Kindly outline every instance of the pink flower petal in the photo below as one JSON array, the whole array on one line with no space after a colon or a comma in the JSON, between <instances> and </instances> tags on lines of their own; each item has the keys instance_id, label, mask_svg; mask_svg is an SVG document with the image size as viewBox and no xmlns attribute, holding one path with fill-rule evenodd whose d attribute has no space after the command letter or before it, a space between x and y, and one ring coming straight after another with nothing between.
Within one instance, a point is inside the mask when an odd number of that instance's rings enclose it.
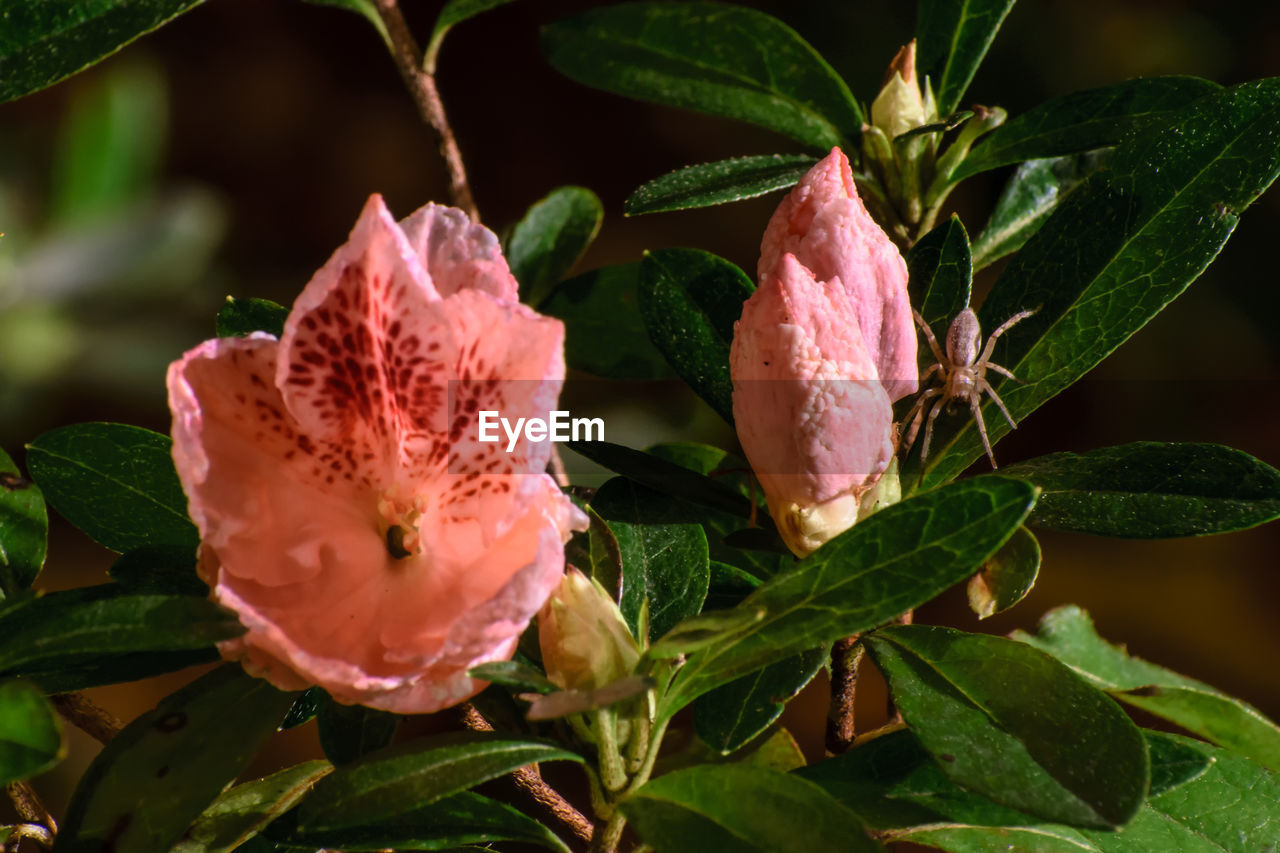
<instances>
[{"instance_id":1,"label":"pink flower petal","mask_svg":"<svg viewBox=\"0 0 1280 853\"><path fill-rule=\"evenodd\" d=\"M791 253L821 281L840 279L849 293L864 342L891 399L895 401L917 390L917 345L906 285L907 273L905 263L891 240L871 218L858 195L846 156L837 148L811 169L779 206L767 225L762 241L758 273L762 277L777 266L783 253Z\"/></svg>"},{"instance_id":2,"label":"pink flower petal","mask_svg":"<svg viewBox=\"0 0 1280 853\"><path fill-rule=\"evenodd\" d=\"M465 213L457 209L429 203L402 221L401 225L408 242L430 273L436 292L446 297L463 290L472 289L483 291L503 301L518 302L518 285L503 256L498 238L484 226L471 222Z\"/></svg>"}]
</instances>

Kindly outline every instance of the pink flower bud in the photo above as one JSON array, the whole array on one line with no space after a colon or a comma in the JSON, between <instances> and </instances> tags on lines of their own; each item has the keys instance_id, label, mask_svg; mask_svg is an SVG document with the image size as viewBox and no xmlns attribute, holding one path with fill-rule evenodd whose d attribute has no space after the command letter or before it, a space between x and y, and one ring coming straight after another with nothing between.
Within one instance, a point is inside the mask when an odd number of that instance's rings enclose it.
<instances>
[{"instance_id":1,"label":"pink flower bud","mask_svg":"<svg viewBox=\"0 0 1280 853\"><path fill-rule=\"evenodd\" d=\"M640 656L639 646L628 628L616 603L595 580L570 567L564 577L539 614L539 638L544 667L549 679L565 690L595 690L631 674Z\"/></svg>"},{"instance_id":2,"label":"pink flower bud","mask_svg":"<svg viewBox=\"0 0 1280 853\"><path fill-rule=\"evenodd\" d=\"M917 390L916 341L908 296L906 265L892 242L872 220L857 195L848 161L836 148L801 180L772 216L762 241L758 289L745 304L730 352L734 411L739 439L766 496L771 513L789 547L802 557L852 525L868 508L859 510L890 464L896 449L892 402ZM894 490L881 488L867 506Z\"/></svg>"}]
</instances>

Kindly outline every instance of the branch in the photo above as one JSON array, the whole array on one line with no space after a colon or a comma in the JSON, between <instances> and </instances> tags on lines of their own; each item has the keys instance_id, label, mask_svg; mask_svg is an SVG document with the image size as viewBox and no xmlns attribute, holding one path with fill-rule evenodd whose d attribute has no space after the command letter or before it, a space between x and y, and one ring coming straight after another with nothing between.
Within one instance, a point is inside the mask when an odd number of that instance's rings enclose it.
<instances>
[{"instance_id":1,"label":"branch","mask_svg":"<svg viewBox=\"0 0 1280 853\"><path fill-rule=\"evenodd\" d=\"M479 215L467 179L462 157L436 86L434 74L424 70L423 53L409 29L396 0L374 0L374 4L387 32L394 61L417 106L420 115L438 134L440 141L440 151L450 174L451 194L454 204L466 212L473 222L479 222Z\"/></svg>"},{"instance_id":2,"label":"branch","mask_svg":"<svg viewBox=\"0 0 1280 853\"><path fill-rule=\"evenodd\" d=\"M42 847L49 850L52 846L57 832L57 824L30 784L25 781L18 781L4 786L18 816L24 823L12 827L11 841L20 841L23 837L32 839Z\"/></svg>"},{"instance_id":3,"label":"branch","mask_svg":"<svg viewBox=\"0 0 1280 853\"><path fill-rule=\"evenodd\" d=\"M853 636L838 641L834 644L831 655L831 678L830 697L826 733L826 749L829 755L838 755L850 749L855 737L855 704L858 669L863 653L863 647L858 641L858 636Z\"/></svg>"},{"instance_id":4,"label":"branch","mask_svg":"<svg viewBox=\"0 0 1280 853\"><path fill-rule=\"evenodd\" d=\"M105 745L123 728L123 724L110 712L89 698L82 692L56 694L50 697L51 702L60 715L77 727Z\"/></svg>"},{"instance_id":5,"label":"branch","mask_svg":"<svg viewBox=\"0 0 1280 853\"><path fill-rule=\"evenodd\" d=\"M594 824L579 811L542 778L536 764L514 770L512 775L517 786L566 826L582 841L590 842L594 834ZM474 731L493 731L493 726L469 703L462 707L462 718L465 726Z\"/></svg>"}]
</instances>

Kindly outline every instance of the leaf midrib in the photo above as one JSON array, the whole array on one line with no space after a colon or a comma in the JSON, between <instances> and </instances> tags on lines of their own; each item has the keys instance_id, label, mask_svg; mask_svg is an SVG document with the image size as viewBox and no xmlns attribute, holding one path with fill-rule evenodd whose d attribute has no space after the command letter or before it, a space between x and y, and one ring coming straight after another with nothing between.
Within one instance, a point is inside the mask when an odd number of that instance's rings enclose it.
<instances>
[{"instance_id":1,"label":"leaf midrib","mask_svg":"<svg viewBox=\"0 0 1280 853\"><path fill-rule=\"evenodd\" d=\"M190 526L194 526L190 518L185 514L147 492L143 491L136 486L98 469L94 468L80 460L54 452L40 444L28 444L27 448L28 452L35 452L66 463L95 475L152 504ZM159 448L146 448L150 450Z\"/></svg>"}]
</instances>

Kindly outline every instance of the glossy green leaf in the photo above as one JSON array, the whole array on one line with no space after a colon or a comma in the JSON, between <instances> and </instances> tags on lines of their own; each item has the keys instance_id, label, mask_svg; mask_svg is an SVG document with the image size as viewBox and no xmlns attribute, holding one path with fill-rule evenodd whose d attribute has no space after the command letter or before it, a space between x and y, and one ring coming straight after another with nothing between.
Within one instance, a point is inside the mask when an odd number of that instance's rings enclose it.
<instances>
[{"instance_id":1,"label":"glossy green leaf","mask_svg":"<svg viewBox=\"0 0 1280 853\"><path fill-rule=\"evenodd\" d=\"M633 633L639 630L641 612L647 608L650 639L661 637L677 624L700 611L707 592L710 574L707 539L701 525L688 523L672 515L672 502L665 496L625 478L614 478L600 487L590 505L607 523L617 540L622 560L622 584L619 607Z\"/></svg>"},{"instance_id":2,"label":"glossy green leaf","mask_svg":"<svg viewBox=\"0 0 1280 853\"><path fill-rule=\"evenodd\" d=\"M982 620L1010 608L1025 598L1035 584L1041 564L1041 549L1035 537L1025 526L1019 528L1011 538L989 559L984 563L982 569L970 579L967 590L969 606Z\"/></svg>"},{"instance_id":3,"label":"glossy green leaf","mask_svg":"<svg viewBox=\"0 0 1280 853\"><path fill-rule=\"evenodd\" d=\"M334 765L346 765L367 754L388 746L392 741L399 726L400 716L392 713L362 706L341 704L326 696L318 702L317 715L319 739L325 755Z\"/></svg>"},{"instance_id":4,"label":"glossy green leaf","mask_svg":"<svg viewBox=\"0 0 1280 853\"><path fill-rule=\"evenodd\" d=\"M57 850L62 853L110 849L116 853L152 853L170 848L191 824L245 766L274 731L296 694L281 693L264 680L248 676L238 663L216 669L161 701L157 707L124 728L97 756L79 782L59 832Z\"/></svg>"},{"instance_id":5,"label":"glossy green leaf","mask_svg":"<svg viewBox=\"0 0 1280 853\"><path fill-rule=\"evenodd\" d=\"M529 208L525 215L514 228L505 248L505 256L513 273L520 285L521 302L535 306L540 304L578 261L594 239L603 220L604 212L601 202L591 190L575 186L564 186L556 189Z\"/></svg>"},{"instance_id":6,"label":"glossy green leaf","mask_svg":"<svg viewBox=\"0 0 1280 853\"><path fill-rule=\"evenodd\" d=\"M972 244L974 269L980 269L1021 248L1045 222L1061 201L1090 175L1104 165L1112 153L1112 148L1077 155L1033 160L1021 164L1008 181L985 226Z\"/></svg>"},{"instance_id":7,"label":"glossy green leaf","mask_svg":"<svg viewBox=\"0 0 1280 853\"><path fill-rule=\"evenodd\" d=\"M297 697L282 721L279 727L282 731L305 723L313 719L318 715L320 706L328 697L322 687L314 686L304 691Z\"/></svg>"},{"instance_id":8,"label":"glossy green leaf","mask_svg":"<svg viewBox=\"0 0 1280 853\"><path fill-rule=\"evenodd\" d=\"M746 610L765 609L767 616L733 639L691 655L660 702L659 715L671 714L705 692L780 659L868 630L918 606L969 575L1013 533L1033 505L1036 491L1025 483L987 475L947 486L883 509L831 541L786 572L765 583L738 606Z\"/></svg>"},{"instance_id":9,"label":"glossy green leaf","mask_svg":"<svg viewBox=\"0 0 1280 853\"><path fill-rule=\"evenodd\" d=\"M784 659L708 692L694 702L694 728L699 737L721 755L727 755L741 748L768 728L782 713L787 702L809 683L829 658L829 647L823 647Z\"/></svg>"},{"instance_id":10,"label":"glossy green leaf","mask_svg":"<svg viewBox=\"0 0 1280 853\"><path fill-rule=\"evenodd\" d=\"M1185 289L1214 258L1234 228L1242 211L1280 174L1280 77L1243 84L1200 100L1154 131L1137 133L1116 149L1108 168L1096 173L1068 196L1000 276L978 314L984 329L990 330L1019 310L1039 308L1039 312L1011 329L999 341L992 360L1013 371L1026 385L1003 380L995 386L1018 421L1085 374ZM984 452L972 417L940 420L922 485L937 484L957 475ZM1010 430L993 402L983 406L987 430L993 443ZM904 471L903 486L917 481L910 471Z\"/></svg>"},{"instance_id":11,"label":"glossy green leaf","mask_svg":"<svg viewBox=\"0 0 1280 853\"><path fill-rule=\"evenodd\" d=\"M1211 534L1248 528L1280 517L1280 472L1244 452L1213 444L1139 442L1082 453L1057 453L1009 466L1003 473L1035 483L1043 492L1030 522L1048 528L1130 538L1159 538Z\"/></svg>"},{"instance_id":12,"label":"glossy green leaf","mask_svg":"<svg viewBox=\"0 0 1280 853\"><path fill-rule=\"evenodd\" d=\"M751 501L729 486L677 464L645 452L606 442L569 442L566 446L594 462L651 489L676 496L696 504L728 513L745 519L751 516Z\"/></svg>"},{"instance_id":13,"label":"glossy green leaf","mask_svg":"<svg viewBox=\"0 0 1280 853\"><path fill-rule=\"evenodd\" d=\"M162 162L168 119L168 95L162 71L152 63L135 62L115 63L89 85L76 88L55 145L55 158L53 163L52 218L59 223L118 214L123 207L138 200L155 182Z\"/></svg>"},{"instance_id":14,"label":"glossy green leaf","mask_svg":"<svg viewBox=\"0 0 1280 853\"><path fill-rule=\"evenodd\" d=\"M258 298L235 298L229 295L216 317L216 333L218 337L243 337L255 332L264 332L278 337L282 335L284 325L289 309L270 300Z\"/></svg>"},{"instance_id":15,"label":"glossy green leaf","mask_svg":"<svg viewBox=\"0 0 1280 853\"><path fill-rule=\"evenodd\" d=\"M6 4L3 14L4 31L0 35L0 102L8 101L44 88L84 69L118 50L130 42L199 4L202 0L99 0L93 3L48 2L44 0L16 0Z\"/></svg>"},{"instance_id":16,"label":"glossy green leaf","mask_svg":"<svg viewBox=\"0 0 1280 853\"><path fill-rule=\"evenodd\" d=\"M142 428L122 424L87 423L61 427L45 433L28 445L27 462L31 477L39 484L48 503L64 517L104 547L122 553L147 545L188 546L193 552L199 543L199 534L187 515L187 502L175 470L171 454L171 438Z\"/></svg>"},{"instance_id":17,"label":"glossy green leaf","mask_svg":"<svg viewBox=\"0 0 1280 853\"><path fill-rule=\"evenodd\" d=\"M1150 776L1147 747L1138 729L1112 700L1049 655L1012 640L929 626L904 625L884 628L862 639L889 684L892 696L906 723L954 781L995 801L1045 819L1083 827L1114 828L1127 823L1142 805Z\"/></svg>"},{"instance_id":18,"label":"glossy green leaf","mask_svg":"<svg viewBox=\"0 0 1280 853\"><path fill-rule=\"evenodd\" d=\"M507 805L470 792L462 792L423 806L415 806L390 816L374 818L349 827L334 829L298 829L297 820L303 809L296 810L268 828L269 837L287 841L311 852L318 847L348 851L419 850L454 850L465 845L485 845L491 842L515 841L569 853L569 848L542 824Z\"/></svg>"},{"instance_id":19,"label":"glossy green leaf","mask_svg":"<svg viewBox=\"0 0 1280 853\"><path fill-rule=\"evenodd\" d=\"M1018 631L1012 636L1054 656L1091 682L1122 701L1165 719L1280 772L1280 728L1251 705L1227 695L1202 682L1178 674L1128 654L1123 647L1113 645L1098 635L1088 614L1077 606L1065 606L1049 612L1042 618L1035 637Z\"/></svg>"},{"instance_id":20,"label":"glossy green leaf","mask_svg":"<svg viewBox=\"0 0 1280 853\"><path fill-rule=\"evenodd\" d=\"M256 836L265 826L295 805L322 778L333 769L327 761L314 760L301 763L259 779L237 785L222 793L193 823L170 853L230 853L250 838Z\"/></svg>"},{"instance_id":21,"label":"glossy green leaf","mask_svg":"<svg viewBox=\"0 0 1280 853\"><path fill-rule=\"evenodd\" d=\"M690 166L651 180L637 189L624 203L624 214L631 215L706 207L755 197L794 186L817 161L813 156L776 154L741 157Z\"/></svg>"},{"instance_id":22,"label":"glossy green leaf","mask_svg":"<svg viewBox=\"0 0 1280 853\"><path fill-rule=\"evenodd\" d=\"M656 777L620 804L621 810L644 842L663 853L704 853L710 849L726 853L773 853L784 850L836 850L854 852L884 850L867 835L857 819L818 786L795 775L742 764L700 765Z\"/></svg>"},{"instance_id":23,"label":"glossy green leaf","mask_svg":"<svg viewBox=\"0 0 1280 853\"><path fill-rule=\"evenodd\" d=\"M583 761L579 756L540 741L520 740L489 733L456 733L417 739L372 753L337 770L319 783L298 808L298 828L304 832L360 826L384 820L443 799L528 764L554 760Z\"/></svg>"},{"instance_id":24,"label":"glossy green leaf","mask_svg":"<svg viewBox=\"0 0 1280 853\"><path fill-rule=\"evenodd\" d=\"M732 637L747 629L765 616L764 609L752 611L736 608L723 610L707 611L683 620L660 638L652 643L646 651L647 656L654 659L671 659L706 647L715 643Z\"/></svg>"},{"instance_id":25,"label":"glossy green leaf","mask_svg":"<svg viewBox=\"0 0 1280 853\"><path fill-rule=\"evenodd\" d=\"M737 6L706 3L628 3L595 9L543 29L542 50L554 68L580 83L627 96L756 123L822 151L858 140L864 117L843 80L801 37L780 21L764 13Z\"/></svg>"},{"instance_id":26,"label":"glossy green leaf","mask_svg":"<svg viewBox=\"0 0 1280 853\"><path fill-rule=\"evenodd\" d=\"M932 330L939 344L945 346L946 334L954 317L970 303L973 267L968 236L959 218L955 215L945 223L935 228L918 241L907 253L910 300ZM937 361L924 336L919 335L920 365L926 367Z\"/></svg>"},{"instance_id":27,"label":"glossy green leaf","mask_svg":"<svg viewBox=\"0 0 1280 853\"><path fill-rule=\"evenodd\" d=\"M15 680L0 681L0 785L26 779L43 772L57 763L63 753L61 728L54 710L40 689L29 681Z\"/></svg>"},{"instance_id":28,"label":"glossy green leaf","mask_svg":"<svg viewBox=\"0 0 1280 853\"><path fill-rule=\"evenodd\" d=\"M614 600L618 599L622 586L622 554L616 537L602 517L587 504L583 503L578 506L588 517L588 530L575 533L565 548L565 563L574 566L600 584Z\"/></svg>"},{"instance_id":29,"label":"glossy green leaf","mask_svg":"<svg viewBox=\"0 0 1280 853\"><path fill-rule=\"evenodd\" d=\"M538 310L565 322L565 358L567 366L603 377L625 379L660 379L674 377L674 373L650 339L640 315L638 300L641 264L635 262L593 270L565 281L549 295Z\"/></svg>"},{"instance_id":30,"label":"glossy green leaf","mask_svg":"<svg viewBox=\"0 0 1280 853\"><path fill-rule=\"evenodd\" d=\"M202 598L209 596L209 588L196 572L197 554L185 546L145 546L132 550L118 558L107 572L113 580L133 592L197 596Z\"/></svg>"},{"instance_id":31,"label":"glossy green leaf","mask_svg":"<svg viewBox=\"0 0 1280 853\"><path fill-rule=\"evenodd\" d=\"M517 660L487 662L467 670L470 677L524 690L545 693L559 689L541 671L530 665Z\"/></svg>"},{"instance_id":32,"label":"glossy green leaf","mask_svg":"<svg viewBox=\"0 0 1280 853\"><path fill-rule=\"evenodd\" d=\"M938 114L944 116L955 112L998 30L1015 0L919 0L917 8L918 75L922 81L926 75L930 78L936 97Z\"/></svg>"},{"instance_id":33,"label":"glossy green leaf","mask_svg":"<svg viewBox=\"0 0 1280 853\"><path fill-rule=\"evenodd\" d=\"M43 566L46 554L48 535L48 522L44 499L38 486L23 477L11 458L0 448L0 601L32 585Z\"/></svg>"},{"instance_id":34,"label":"glossy green leaf","mask_svg":"<svg viewBox=\"0 0 1280 853\"><path fill-rule=\"evenodd\" d=\"M1118 144L1128 134L1142 131L1175 117L1178 111L1203 97L1224 91L1221 86L1203 79L1185 75L1135 79L1097 89L1078 92L1049 100L1004 124L982 138L957 168L952 178L957 181L980 172L1023 161L1074 154Z\"/></svg>"},{"instance_id":35,"label":"glossy green leaf","mask_svg":"<svg viewBox=\"0 0 1280 853\"><path fill-rule=\"evenodd\" d=\"M449 0L440 11L434 24L425 52L424 66L428 72L434 71L435 57L446 34L456 24L489 10L513 1L511 0Z\"/></svg>"},{"instance_id":36,"label":"glossy green leaf","mask_svg":"<svg viewBox=\"0 0 1280 853\"><path fill-rule=\"evenodd\" d=\"M233 613L206 599L184 596L138 594L115 584L48 593L32 600L16 601L0 610L0 635L6 638L0 649L0 673L30 675L40 679L45 672L97 662L109 666L112 656L138 652L168 652L212 647L213 643L240 635L244 630Z\"/></svg>"},{"instance_id":37,"label":"glossy green leaf","mask_svg":"<svg viewBox=\"0 0 1280 853\"><path fill-rule=\"evenodd\" d=\"M664 249L648 253L643 260L639 303L642 317L651 339L677 373L720 415L732 424L732 383L729 372L729 352L736 322L740 317L743 304L755 289L751 281L735 264L709 253L694 249Z\"/></svg>"}]
</instances>

